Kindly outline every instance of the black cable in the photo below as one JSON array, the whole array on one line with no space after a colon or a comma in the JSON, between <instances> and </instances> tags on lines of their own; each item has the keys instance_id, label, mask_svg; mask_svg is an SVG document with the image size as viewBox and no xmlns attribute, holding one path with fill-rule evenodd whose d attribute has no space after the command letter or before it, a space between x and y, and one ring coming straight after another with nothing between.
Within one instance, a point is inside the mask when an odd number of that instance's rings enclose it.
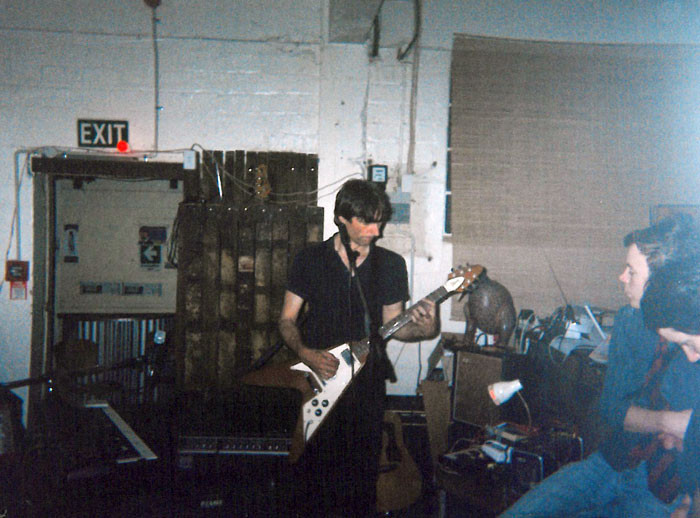
<instances>
[{"instance_id":1,"label":"black cable","mask_svg":"<svg viewBox=\"0 0 700 518\"><path fill-rule=\"evenodd\" d=\"M167 245L167 264L175 268L178 266L178 246L180 234L180 224L181 216L180 207L178 209L169 238Z\"/></svg>"},{"instance_id":2,"label":"black cable","mask_svg":"<svg viewBox=\"0 0 700 518\"><path fill-rule=\"evenodd\" d=\"M421 0L414 0L414 34L412 39L404 50L399 49L397 56L397 60L400 61L405 57L417 41L419 37L421 30Z\"/></svg>"},{"instance_id":3,"label":"black cable","mask_svg":"<svg viewBox=\"0 0 700 518\"><path fill-rule=\"evenodd\" d=\"M350 261L351 266L350 270L351 276L350 275L351 283L354 278L363 308L364 314L364 324L365 336L370 336L371 332L371 318L369 309L356 268L356 259L359 254L356 252L351 252L353 257Z\"/></svg>"},{"instance_id":4,"label":"black cable","mask_svg":"<svg viewBox=\"0 0 700 518\"><path fill-rule=\"evenodd\" d=\"M339 224L339 233L341 242L346 252L348 263L348 270L349 274L348 279L348 285L347 294L348 298L347 311L347 324L348 328L346 331L348 337L352 337L352 290L353 278L356 272L356 260L359 255L359 253L351 249L349 236L345 225L341 221ZM351 363L351 378L355 377L354 360ZM360 290L360 295L364 305L367 306L362 293L360 284L358 279L358 286ZM352 355L352 348L351 350L351 357Z\"/></svg>"},{"instance_id":5,"label":"black cable","mask_svg":"<svg viewBox=\"0 0 700 518\"><path fill-rule=\"evenodd\" d=\"M160 94L159 81L160 77L159 68L159 60L158 37L157 27L159 20L157 17L156 10L160 2L151 2L152 10L152 39L154 63L154 150L157 155L158 151L159 132L160 116L160 111L162 108L160 105Z\"/></svg>"},{"instance_id":6,"label":"black cable","mask_svg":"<svg viewBox=\"0 0 700 518\"><path fill-rule=\"evenodd\" d=\"M387 356L386 350L383 346L381 337L378 333L379 325L372 325L372 319L370 309L363 291L362 284L356 269L356 261L359 253L351 249L349 236L345 225L340 223L339 228L340 238L348 257L349 271L350 275L349 282L351 291L354 277L358 292L363 307L364 317L365 335L369 343L369 354L373 356L372 368L377 368L381 366L384 378L389 380L393 383L397 380L393 366ZM376 263L376 255L370 245L370 250L369 254L371 270L375 286L377 285L376 276L378 272L378 266ZM350 301L353 299L349 293Z\"/></svg>"}]
</instances>

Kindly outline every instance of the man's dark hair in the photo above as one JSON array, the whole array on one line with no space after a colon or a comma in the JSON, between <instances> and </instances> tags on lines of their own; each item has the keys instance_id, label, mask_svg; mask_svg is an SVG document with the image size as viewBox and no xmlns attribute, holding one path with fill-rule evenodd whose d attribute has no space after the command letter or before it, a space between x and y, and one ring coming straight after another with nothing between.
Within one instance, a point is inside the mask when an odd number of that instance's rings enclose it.
<instances>
[{"instance_id":1,"label":"man's dark hair","mask_svg":"<svg viewBox=\"0 0 700 518\"><path fill-rule=\"evenodd\" d=\"M645 228L633 231L625 236L623 243L626 248L634 244L647 259L650 273L654 273L668 261L678 260L686 255L694 255L700 252L700 242L697 238L699 234L697 224L693 217L686 213L678 213L661 220L655 224Z\"/></svg>"},{"instance_id":2,"label":"man's dark hair","mask_svg":"<svg viewBox=\"0 0 700 518\"><path fill-rule=\"evenodd\" d=\"M350 221L354 217L362 219L366 222L376 222L385 223L390 219L392 211L389 199L385 191L375 183L363 180L355 179L346 182L341 188L336 197L334 213L334 222L340 226L339 215Z\"/></svg>"},{"instance_id":3,"label":"man's dark hair","mask_svg":"<svg viewBox=\"0 0 700 518\"><path fill-rule=\"evenodd\" d=\"M668 262L650 277L641 302L641 307L645 324L650 329L670 328L692 335L700 335L700 257L688 256L681 260Z\"/></svg>"}]
</instances>

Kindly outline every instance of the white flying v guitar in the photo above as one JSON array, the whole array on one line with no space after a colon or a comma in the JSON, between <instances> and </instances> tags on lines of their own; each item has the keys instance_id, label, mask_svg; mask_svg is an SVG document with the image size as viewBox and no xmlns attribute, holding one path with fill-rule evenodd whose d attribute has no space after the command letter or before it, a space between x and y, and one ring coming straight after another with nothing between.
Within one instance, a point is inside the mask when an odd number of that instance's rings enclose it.
<instances>
[{"instance_id":1,"label":"white flying v guitar","mask_svg":"<svg viewBox=\"0 0 700 518\"><path fill-rule=\"evenodd\" d=\"M339 360L338 370L332 378L324 380L303 363L299 362L292 365L288 363L272 365L247 374L242 381L251 385L275 386L298 389L303 393L301 413L292 442L290 453L290 461L295 462L303 451L305 445L313 436L349 386L355 376L363 367L369 352L370 343L368 338L359 342L351 342L327 350ZM455 294L465 291L483 272L484 268L479 265L454 268L449 275L446 283L425 297L438 304ZM411 311L415 305L379 328L379 335L385 341L411 321Z\"/></svg>"}]
</instances>

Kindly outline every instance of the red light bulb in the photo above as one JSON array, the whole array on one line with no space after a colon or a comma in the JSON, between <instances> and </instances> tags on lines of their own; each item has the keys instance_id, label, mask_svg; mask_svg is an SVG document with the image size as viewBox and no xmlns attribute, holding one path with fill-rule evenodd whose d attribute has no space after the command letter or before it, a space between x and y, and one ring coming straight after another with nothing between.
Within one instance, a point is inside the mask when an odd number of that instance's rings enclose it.
<instances>
[{"instance_id":1,"label":"red light bulb","mask_svg":"<svg viewBox=\"0 0 700 518\"><path fill-rule=\"evenodd\" d=\"M117 150L124 153L130 151L130 148L129 143L123 140L119 140L117 144Z\"/></svg>"}]
</instances>

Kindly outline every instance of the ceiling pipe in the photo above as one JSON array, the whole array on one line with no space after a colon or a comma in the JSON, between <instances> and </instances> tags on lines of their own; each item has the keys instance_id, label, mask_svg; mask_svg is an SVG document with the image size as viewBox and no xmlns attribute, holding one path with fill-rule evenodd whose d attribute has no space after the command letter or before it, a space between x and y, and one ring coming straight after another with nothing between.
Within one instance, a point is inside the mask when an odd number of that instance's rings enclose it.
<instances>
[{"instance_id":1,"label":"ceiling pipe","mask_svg":"<svg viewBox=\"0 0 700 518\"><path fill-rule=\"evenodd\" d=\"M379 14L378 12L373 21L372 28L372 35L373 33L370 55L371 58L375 58L378 56L379 52L380 29L379 20Z\"/></svg>"},{"instance_id":2,"label":"ceiling pipe","mask_svg":"<svg viewBox=\"0 0 700 518\"><path fill-rule=\"evenodd\" d=\"M157 9L160 5L160 0L144 0L144 2L152 11L151 21L152 27L152 38L154 62L154 142L153 146L156 156L159 148L159 136L160 114L162 107L160 104L159 71L158 33L157 28L159 21L157 17Z\"/></svg>"},{"instance_id":3,"label":"ceiling pipe","mask_svg":"<svg viewBox=\"0 0 700 518\"><path fill-rule=\"evenodd\" d=\"M382 0L380 4L377 9L372 25L372 45L370 53L370 58L376 58L379 53L380 31L380 14L385 0Z\"/></svg>"},{"instance_id":4,"label":"ceiling pipe","mask_svg":"<svg viewBox=\"0 0 700 518\"><path fill-rule=\"evenodd\" d=\"M420 34L421 28L421 0L414 0L414 34L412 39L409 43L404 50L399 49L397 54L397 58L399 61L403 60L405 56L409 53L411 49L417 42Z\"/></svg>"}]
</instances>

